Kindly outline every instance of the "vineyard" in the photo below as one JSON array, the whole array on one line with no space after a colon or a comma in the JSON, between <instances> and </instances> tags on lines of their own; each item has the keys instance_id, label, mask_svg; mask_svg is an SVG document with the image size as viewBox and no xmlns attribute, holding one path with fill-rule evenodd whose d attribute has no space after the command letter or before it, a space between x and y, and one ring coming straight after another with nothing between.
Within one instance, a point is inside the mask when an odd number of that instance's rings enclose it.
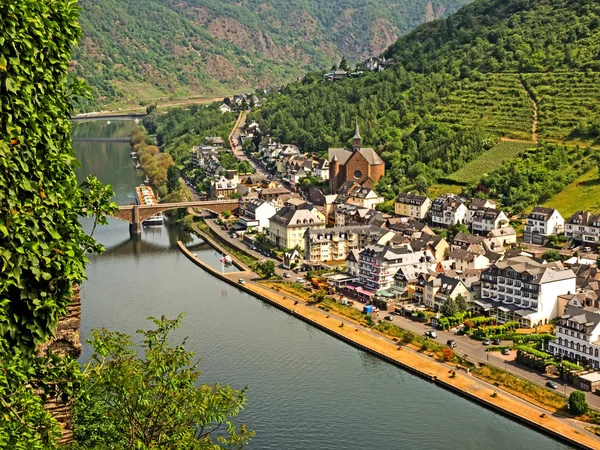
<instances>
[{"instance_id":1,"label":"vineyard","mask_svg":"<svg viewBox=\"0 0 600 450\"><path fill-rule=\"evenodd\" d=\"M549 199L544 206L556 208L564 217L569 217L579 210L584 210L597 214L600 210L600 179L597 167L577 178L563 190Z\"/></svg>"},{"instance_id":2,"label":"vineyard","mask_svg":"<svg viewBox=\"0 0 600 450\"><path fill-rule=\"evenodd\" d=\"M531 90L539 106L539 120L538 133L543 140L558 142L569 139L574 131L582 122L600 117L600 73L593 73L576 72L568 73L525 74L522 79Z\"/></svg>"},{"instance_id":3,"label":"vineyard","mask_svg":"<svg viewBox=\"0 0 600 450\"><path fill-rule=\"evenodd\" d=\"M455 82L451 90L443 100L438 104L434 114L439 120L467 128L480 126L486 131L498 137L502 136L514 139L530 140L533 118L533 112L531 100L521 84L518 75L508 74L479 74L473 79L465 79Z\"/></svg>"},{"instance_id":4,"label":"vineyard","mask_svg":"<svg viewBox=\"0 0 600 450\"><path fill-rule=\"evenodd\" d=\"M533 147L534 143L518 142L511 142L501 141L490 150L467 164L463 167L446 178L446 180L452 183L467 185L478 182L484 175L493 171L498 168L505 162L511 159L515 158L529 148Z\"/></svg>"}]
</instances>

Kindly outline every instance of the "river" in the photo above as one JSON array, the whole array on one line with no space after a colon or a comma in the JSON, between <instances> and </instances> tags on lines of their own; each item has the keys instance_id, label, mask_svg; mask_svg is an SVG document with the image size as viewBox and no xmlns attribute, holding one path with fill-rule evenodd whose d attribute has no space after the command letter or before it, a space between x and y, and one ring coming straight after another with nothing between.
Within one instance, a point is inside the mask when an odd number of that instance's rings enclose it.
<instances>
[{"instance_id":1,"label":"river","mask_svg":"<svg viewBox=\"0 0 600 450\"><path fill-rule=\"evenodd\" d=\"M492 412L345 344L274 308L210 276L187 260L176 248L177 237L185 241L202 259L218 267L218 255L200 240L167 223L164 227L145 228L141 237L133 240L129 236L127 223L110 219L110 224L97 230L95 236L107 249L103 255L91 258L82 288L82 341L93 328L104 327L134 334L137 329L150 327L146 317L165 315L172 318L184 311L187 315L176 337L188 336L187 346L201 358L202 383L222 382L237 388L247 387L248 404L240 420L257 433L249 449L445 449L449 448L497 450L511 448L565 449L570 447ZM130 204L134 198L134 188L144 177L133 168L128 144L117 142L74 142L75 151L82 164L78 176L90 173L113 186L118 204ZM126 135L133 122L96 122L77 123L73 134L89 137L112 137ZM90 349L86 344L82 361L89 357Z\"/></svg>"}]
</instances>

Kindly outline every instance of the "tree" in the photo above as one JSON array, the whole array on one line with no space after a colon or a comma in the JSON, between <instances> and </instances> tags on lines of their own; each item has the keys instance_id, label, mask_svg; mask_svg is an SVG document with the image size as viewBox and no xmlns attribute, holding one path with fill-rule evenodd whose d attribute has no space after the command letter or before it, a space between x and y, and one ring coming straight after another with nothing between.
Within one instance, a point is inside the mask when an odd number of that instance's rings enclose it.
<instances>
[{"instance_id":1,"label":"tree","mask_svg":"<svg viewBox=\"0 0 600 450\"><path fill-rule=\"evenodd\" d=\"M350 67L345 57L346 56L342 57L341 61L339 65L339 69L342 70L346 71L350 71Z\"/></svg>"},{"instance_id":2,"label":"tree","mask_svg":"<svg viewBox=\"0 0 600 450\"><path fill-rule=\"evenodd\" d=\"M459 312L458 306L456 302L453 298L448 298L444 303L441 308L440 310L443 315L447 317L453 316Z\"/></svg>"},{"instance_id":3,"label":"tree","mask_svg":"<svg viewBox=\"0 0 600 450\"><path fill-rule=\"evenodd\" d=\"M325 292L321 290L319 290L312 294L309 297L313 303L319 303L327 299L327 296Z\"/></svg>"},{"instance_id":4,"label":"tree","mask_svg":"<svg viewBox=\"0 0 600 450\"><path fill-rule=\"evenodd\" d=\"M264 278L270 278L275 275L275 264L272 260L268 260L261 263L258 263L257 266L258 270L262 273Z\"/></svg>"},{"instance_id":5,"label":"tree","mask_svg":"<svg viewBox=\"0 0 600 450\"><path fill-rule=\"evenodd\" d=\"M228 386L197 384L201 373L198 369L200 363L194 360L194 354L185 350L185 338L179 345L170 346L169 334L180 326L182 314L176 320L149 318L156 325L153 329L137 331L142 338L138 349L131 336L106 329L93 330L88 343L92 345L94 352L84 372L84 385L86 394L75 406L75 437L80 444L90 448L193 449L212 448L217 442L225 447L243 448L255 434L242 425L236 425L230 420L238 415L246 403L243 390L238 392ZM214 444L212 434L218 430L219 434Z\"/></svg>"},{"instance_id":6,"label":"tree","mask_svg":"<svg viewBox=\"0 0 600 450\"><path fill-rule=\"evenodd\" d=\"M542 258L548 262L561 261L562 257L559 251L555 250L549 250L542 255Z\"/></svg>"},{"instance_id":7,"label":"tree","mask_svg":"<svg viewBox=\"0 0 600 450\"><path fill-rule=\"evenodd\" d=\"M172 193L180 188L180 171L176 166L172 165L167 168L167 187L168 193Z\"/></svg>"},{"instance_id":8,"label":"tree","mask_svg":"<svg viewBox=\"0 0 600 450\"><path fill-rule=\"evenodd\" d=\"M572 392L569 397L568 404L568 408L571 413L575 415L582 415L588 413L588 405L585 398L585 393L577 390Z\"/></svg>"},{"instance_id":9,"label":"tree","mask_svg":"<svg viewBox=\"0 0 600 450\"><path fill-rule=\"evenodd\" d=\"M457 306L458 311L462 313L462 312L466 312L468 308L468 305L465 299L462 295L458 294L455 298L455 302Z\"/></svg>"}]
</instances>

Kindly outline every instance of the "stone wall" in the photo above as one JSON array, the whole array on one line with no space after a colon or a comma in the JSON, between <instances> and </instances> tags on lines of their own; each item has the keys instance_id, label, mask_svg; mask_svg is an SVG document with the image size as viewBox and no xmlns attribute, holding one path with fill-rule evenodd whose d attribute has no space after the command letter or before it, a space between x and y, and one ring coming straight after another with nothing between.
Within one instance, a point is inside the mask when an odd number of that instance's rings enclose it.
<instances>
[{"instance_id":1,"label":"stone wall","mask_svg":"<svg viewBox=\"0 0 600 450\"><path fill-rule=\"evenodd\" d=\"M73 288L72 303L68 306L66 314L58 323L54 339L51 340L39 347L39 354L46 354L50 349L54 353L63 356L70 356L77 359L81 354L82 350L82 346L80 338L81 308L80 287L76 284ZM45 407L59 423L63 431L62 439L58 442L62 444L67 444L71 442L73 437L73 432L71 419L72 411L72 402L64 403L60 398L56 397L47 399Z\"/></svg>"}]
</instances>

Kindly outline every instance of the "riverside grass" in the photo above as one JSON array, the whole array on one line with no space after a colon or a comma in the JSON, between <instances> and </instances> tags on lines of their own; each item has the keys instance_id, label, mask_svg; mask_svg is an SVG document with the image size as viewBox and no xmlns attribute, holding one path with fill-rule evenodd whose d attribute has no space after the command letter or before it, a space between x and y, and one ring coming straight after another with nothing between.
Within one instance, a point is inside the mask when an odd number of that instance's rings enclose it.
<instances>
[{"instance_id":1,"label":"riverside grass","mask_svg":"<svg viewBox=\"0 0 600 450\"><path fill-rule=\"evenodd\" d=\"M474 371L474 375L486 381L495 383L521 398L545 408L550 408L554 411L560 411L565 409L566 403L565 398L559 394L546 388L541 387L502 370L486 365Z\"/></svg>"}]
</instances>

